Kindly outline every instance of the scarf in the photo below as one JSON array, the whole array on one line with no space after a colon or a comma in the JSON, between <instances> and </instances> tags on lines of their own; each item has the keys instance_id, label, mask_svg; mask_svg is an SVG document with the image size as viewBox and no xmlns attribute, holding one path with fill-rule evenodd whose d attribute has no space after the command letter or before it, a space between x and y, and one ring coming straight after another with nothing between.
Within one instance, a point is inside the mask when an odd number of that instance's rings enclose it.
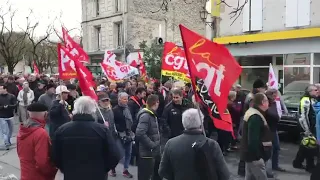
<instances>
[{"instance_id":1,"label":"scarf","mask_svg":"<svg viewBox=\"0 0 320 180\"><path fill-rule=\"evenodd\" d=\"M133 123L133 121L132 116L128 107L128 105L121 104L120 102L118 103L120 107L124 108L123 112L124 118L125 116L126 126L127 130L131 131L131 127Z\"/></svg>"},{"instance_id":2,"label":"scarf","mask_svg":"<svg viewBox=\"0 0 320 180\"><path fill-rule=\"evenodd\" d=\"M26 107L28 104L28 98L29 88L24 88L23 91L23 102Z\"/></svg>"}]
</instances>

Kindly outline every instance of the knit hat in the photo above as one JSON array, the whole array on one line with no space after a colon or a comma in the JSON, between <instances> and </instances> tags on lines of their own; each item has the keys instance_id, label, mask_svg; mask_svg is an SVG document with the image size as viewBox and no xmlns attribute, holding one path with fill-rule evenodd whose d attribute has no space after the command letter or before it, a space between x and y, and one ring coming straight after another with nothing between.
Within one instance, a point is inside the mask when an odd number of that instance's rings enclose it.
<instances>
[{"instance_id":1,"label":"knit hat","mask_svg":"<svg viewBox=\"0 0 320 180\"><path fill-rule=\"evenodd\" d=\"M41 103L36 103L38 102L30 104L27 108L27 111L32 112L43 112L48 111L48 110L47 106Z\"/></svg>"},{"instance_id":2,"label":"knit hat","mask_svg":"<svg viewBox=\"0 0 320 180\"><path fill-rule=\"evenodd\" d=\"M259 88L263 88L267 85L260 79L258 79L254 81L253 86L254 89Z\"/></svg>"}]
</instances>

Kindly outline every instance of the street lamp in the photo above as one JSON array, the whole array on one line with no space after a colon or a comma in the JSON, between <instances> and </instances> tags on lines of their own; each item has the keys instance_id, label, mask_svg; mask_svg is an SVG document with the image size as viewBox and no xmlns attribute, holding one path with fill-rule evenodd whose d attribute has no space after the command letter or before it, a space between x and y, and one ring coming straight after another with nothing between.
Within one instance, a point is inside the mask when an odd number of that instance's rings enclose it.
<instances>
[{"instance_id":1,"label":"street lamp","mask_svg":"<svg viewBox=\"0 0 320 180\"><path fill-rule=\"evenodd\" d=\"M199 12L201 20L207 25L211 27L212 28L214 28L214 22L213 21L209 22L207 21L207 17L209 13L207 11L203 6L203 9Z\"/></svg>"}]
</instances>

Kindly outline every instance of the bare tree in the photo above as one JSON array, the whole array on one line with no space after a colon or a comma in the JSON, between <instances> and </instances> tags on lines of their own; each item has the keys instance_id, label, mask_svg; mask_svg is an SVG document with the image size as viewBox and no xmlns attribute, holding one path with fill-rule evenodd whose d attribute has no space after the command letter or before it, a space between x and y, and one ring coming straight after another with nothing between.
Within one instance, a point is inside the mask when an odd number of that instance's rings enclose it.
<instances>
[{"instance_id":1,"label":"bare tree","mask_svg":"<svg viewBox=\"0 0 320 180\"><path fill-rule=\"evenodd\" d=\"M43 55L45 52L47 42L44 42L49 39L50 36L53 32L53 25L51 24L48 25L46 31L44 35L40 37L36 36L35 32L36 30L39 26L39 22L33 23L30 22L29 18L27 18L27 27L28 27L25 31L25 32L27 35L28 40L30 43L30 48L28 48L28 52L31 56L28 57L28 65L33 69L32 63L36 63L41 74L42 72L47 60L43 58ZM41 57L42 55L42 59Z\"/></svg>"},{"instance_id":2,"label":"bare tree","mask_svg":"<svg viewBox=\"0 0 320 180\"><path fill-rule=\"evenodd\" d=\"M242 12L244 7L248 2L248 0L244 0L242 3L243 0L237 0L237 6L233 6L229 5L226 1L228 0L221 0L220 3L221 4L223 4L229 8L232 8L232 10L229 14L231 19L233 20L231 24L232 25L239 17ZM150 12L155 13L162 11L165 12L168 12L171 0L162 0L162 2L160 6L157 10L153 11ZM187 4L191 4L192 2L192 0L180 0ZM205 7L205 4L204 5Z\"/></svg>"},{"instance_id":3,"label":"bare tree","mask_svg":"<svg viewBox=\"0 0 320 180\"><path fill-rule=\"evenodd\" d=\"M8 68L8 72L12 74L14 71L15 66L19 63L18 62L24 59L24 55L26 51L27 41L27 34L24 32L16 32L13 27L14 25L14 18L16 14L16 10L12 10L11 6L8 6L7 11L5 7L0 7L0 53L4 61ZM28 27L25 28L28 29Z\"/></svg>"}]
</instances>

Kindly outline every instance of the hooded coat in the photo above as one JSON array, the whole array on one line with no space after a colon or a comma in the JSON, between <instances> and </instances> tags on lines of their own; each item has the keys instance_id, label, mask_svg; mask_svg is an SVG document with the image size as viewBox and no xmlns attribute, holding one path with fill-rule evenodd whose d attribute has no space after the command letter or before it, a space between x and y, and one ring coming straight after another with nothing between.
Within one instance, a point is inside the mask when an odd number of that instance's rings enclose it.
<instances>
[{"instance_id":1,"label":"hooded coat","mask_svg":"<svg viewBox=\"0 0 320 180\"><path fill-rule=\"evenodd\" d=\"M50 145L51 145L49 136L44 128L45 124L44 120L33 119L29 119L25 125L21 125L19 131L17 138L17 153L20 160L21 174L21 180L54 180L57 170L50 161L49 156Z\"/></svg>"}]
</instances>

